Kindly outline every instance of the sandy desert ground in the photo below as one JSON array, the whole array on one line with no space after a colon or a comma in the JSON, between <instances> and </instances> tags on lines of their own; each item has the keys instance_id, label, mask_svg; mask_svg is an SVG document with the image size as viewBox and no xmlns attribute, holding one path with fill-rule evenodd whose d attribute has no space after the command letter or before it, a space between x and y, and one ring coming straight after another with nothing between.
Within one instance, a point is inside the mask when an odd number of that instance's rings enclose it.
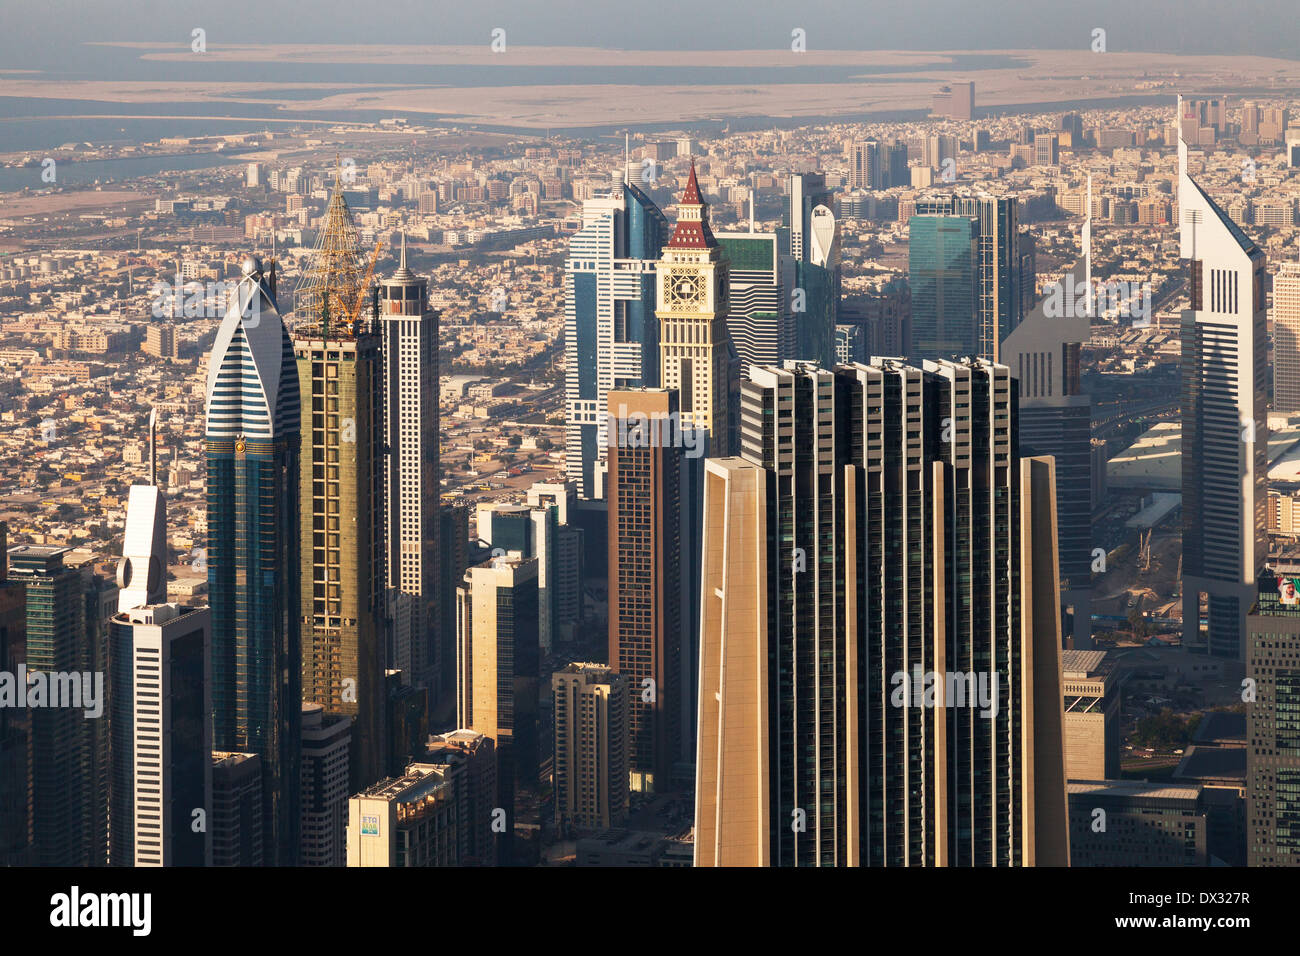
<instances>
[{"instance_id":1,"label":"sandy desert ground","mask_svg":"<svg viewBox=\"0 0 1300 956\"><path fill-rule=\"evenodd\" d=\"M0 75L0 96L93 100L126 104L150 102L227 104L235 116L241 103L269 105L342 121L358 109L425 116L431 121L530 128L624 125L632 115L641 123L671 123L735 117L858 117L892 111L928 110L936 87L955 80L974 80L979 109L1086 101L1097 105L1127 97L1200 93L1287 90L1300 86L1300 63L1256 56L1196 56L1121 52L1096 54L1089 50L944 52L759 50L695 52L509 47L498 55L486 47L221 46L214 41L205 55L154 44L132 44L144 57L182 62L198 56L247 63L252 76L261 62L426 64L441 65L723 67L772 69L774 78L787 67L884 67L841 82L782 83L722 82L715 85L631 84L625 82L495 86L415 84L398 88L357 83L153 81L50 80L31 76ZM964 71L953 66L953 56L998 55L1016 57L1016 66ZM277 87L321 91L320 97L277 97Z\"/></svg>"}]
</instances>

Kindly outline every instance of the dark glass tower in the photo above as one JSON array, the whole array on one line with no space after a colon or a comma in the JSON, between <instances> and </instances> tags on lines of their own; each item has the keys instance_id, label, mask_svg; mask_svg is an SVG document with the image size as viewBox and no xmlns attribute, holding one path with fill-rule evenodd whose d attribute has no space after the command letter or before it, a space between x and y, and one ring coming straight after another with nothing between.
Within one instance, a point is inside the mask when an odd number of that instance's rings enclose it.
<instances>
[{"instance_id":1,"label":"dark glass tower","mask_svg":"<svg viewBox=\"0 0 1300 956\"><path fill-rule=\"evenodd\" d=\"M208 373L206 441L209 546L206 557L212 620L213 744L215 750L258 753L263 767L263 821L267 861L277 866L296 863L299 817L302 677L300 645L299 510L300 403L298 374L292 344L277 307L274 268L265 275L261 261L251 256L243 262L243 274L214 342Z\"/></svg>"},{"instance_id":2,"label":"dark glass tower","mask_svg":"<svg viewBox=\"0 0 1300 956\"><path fill-rule=\"evenodd\" d=\"M976 360L908 365L882 360L829 370L803 366L752 369L742 393L742 457L709 461L706 494L696 830L696 865L916 865L987 866L1065 864L1067 857L1053 473L1050 459L1021 459L1017 444L1015 385L1008 368ZM943 689L925 697L924 684L937 673Z\"/></svg>"}]
</instances>

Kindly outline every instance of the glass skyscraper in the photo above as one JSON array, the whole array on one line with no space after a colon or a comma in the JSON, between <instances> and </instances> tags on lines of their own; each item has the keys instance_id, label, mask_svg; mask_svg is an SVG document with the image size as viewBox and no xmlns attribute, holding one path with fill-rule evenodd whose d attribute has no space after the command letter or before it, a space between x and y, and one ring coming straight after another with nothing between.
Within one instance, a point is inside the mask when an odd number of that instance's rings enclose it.
<instances>
[{"instance_id":1,"label":"glass skyscraper","mask_svg":"<svg viewBox=\"0 0 1300 956\"><path fill-rule=\"evenodd\" d=\"M578 483L579 498L598 498L595 477L596 463L604 458L606 397L609 389L659 385L659 322L655 315L656 303L655 266L668 235L668 222L654 202L632 183L618 181L607 196L585 200L582 208L583 226L572 238L565 266L566 430L567 475Z\"/></svg>"},{"instance_id":2,"label":"glass skyscraper","mask_svg":"<svg viewBox=\"0 0 1300 956\"><path fill-rule=\"evenodd\" d=\"M976 221L978 282L976 355L990 361L1001 361L1000 344L1019 324L1024 315L1021 241L1019 229L1019 200L1013 197L951 196L917 200L915 214L919 216L955 216ZM917 360L936 357L914 353Z\"/></svg>"},{"instance_id":3,"label":"glass skyscraper","mask_svg":"<svg viewBox=\"0 0 1300 956\"><path fill-rule=\"evenodd\" d=\"M697 776L696 865L855 865L1065 865L1067 856L1053 466L1050 459L1021 459L1017 442L1015 386L1008 368L976 360L907 366L887 359L829 370L800 365L753 369L742 390L741 457L709 460L706 474ZM931 674L944 685L927 698L919 687Z\"/></svg>"},{"instance_id":4,"label":"glass skyscraper","mask_svg":"<svg viewBox=\"0 0 1300 956\"><path fill-rule=\"evenodd\" d=\"M292 344L277 307L275 272L264 273L260 259L249 257L217 335L209 364L206 396L207 514L209 542L206 557L212 623L213 745L216 750L258 753L263 767L263 819L267 862L277 865L295 864L299 818L302 678L300 641L299 512L300 407L299 380Z\"/></svg>"},{"instance_id":5,"label":"glass skyscraper","mask_svg":"<svg viewBox=\"0 0 1300 956\"><path fill-rule=\"evenodd\" d=\"M972 219L952 216L918 215L910 218L909 272L912 300L912 357L916 360L946 359L979 354L979 312L978 223Z\"/></svg>"}]
</instances>

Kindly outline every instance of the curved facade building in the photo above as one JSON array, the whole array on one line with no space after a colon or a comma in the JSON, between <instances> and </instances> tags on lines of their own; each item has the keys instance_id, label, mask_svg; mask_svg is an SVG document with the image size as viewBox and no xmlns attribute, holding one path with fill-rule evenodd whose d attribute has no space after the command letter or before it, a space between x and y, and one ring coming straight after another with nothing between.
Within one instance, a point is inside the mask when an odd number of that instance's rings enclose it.
<instances>
[{"instance_id":1,"label":"curved facade building","mask_svg":"<svg viewBox=\"0 0 1300 956\"><path fill-rule=\"evenodd\" d=\"M268 864L294 865L298 840L301 682L298 522L300 431L299 380L292 345L276 305L274 268L266 275L259 260L249 258L211 352L206 399L207 511L209 542L206 561L212 619L213 747L219 751L258 752L264 768L263 809Z\"/></svg>"}]
</instances>

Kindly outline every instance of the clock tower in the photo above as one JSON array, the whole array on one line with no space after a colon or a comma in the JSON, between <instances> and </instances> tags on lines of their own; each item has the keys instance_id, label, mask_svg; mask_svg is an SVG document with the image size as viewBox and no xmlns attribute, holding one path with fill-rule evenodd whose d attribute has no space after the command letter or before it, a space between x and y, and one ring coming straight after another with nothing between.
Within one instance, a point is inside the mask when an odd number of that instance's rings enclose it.
<instances>
[{"instance_id":1,"label":"clock tower","mask_svg":"<svg viewBox=\"0 0 1300 956\"><path fill-rule=\"evenodd\" d=\"M657 316L659 324L661 386L678 390L682 425L705 429L709 437L707 453L711 458L729 454L727 413L729 350L727 336L728 289L727 264L709 226L707 207L701 197L693 161L688 182L678 208L678 217L673 233L657 265Z\"/></svg>"}]
</instances>

